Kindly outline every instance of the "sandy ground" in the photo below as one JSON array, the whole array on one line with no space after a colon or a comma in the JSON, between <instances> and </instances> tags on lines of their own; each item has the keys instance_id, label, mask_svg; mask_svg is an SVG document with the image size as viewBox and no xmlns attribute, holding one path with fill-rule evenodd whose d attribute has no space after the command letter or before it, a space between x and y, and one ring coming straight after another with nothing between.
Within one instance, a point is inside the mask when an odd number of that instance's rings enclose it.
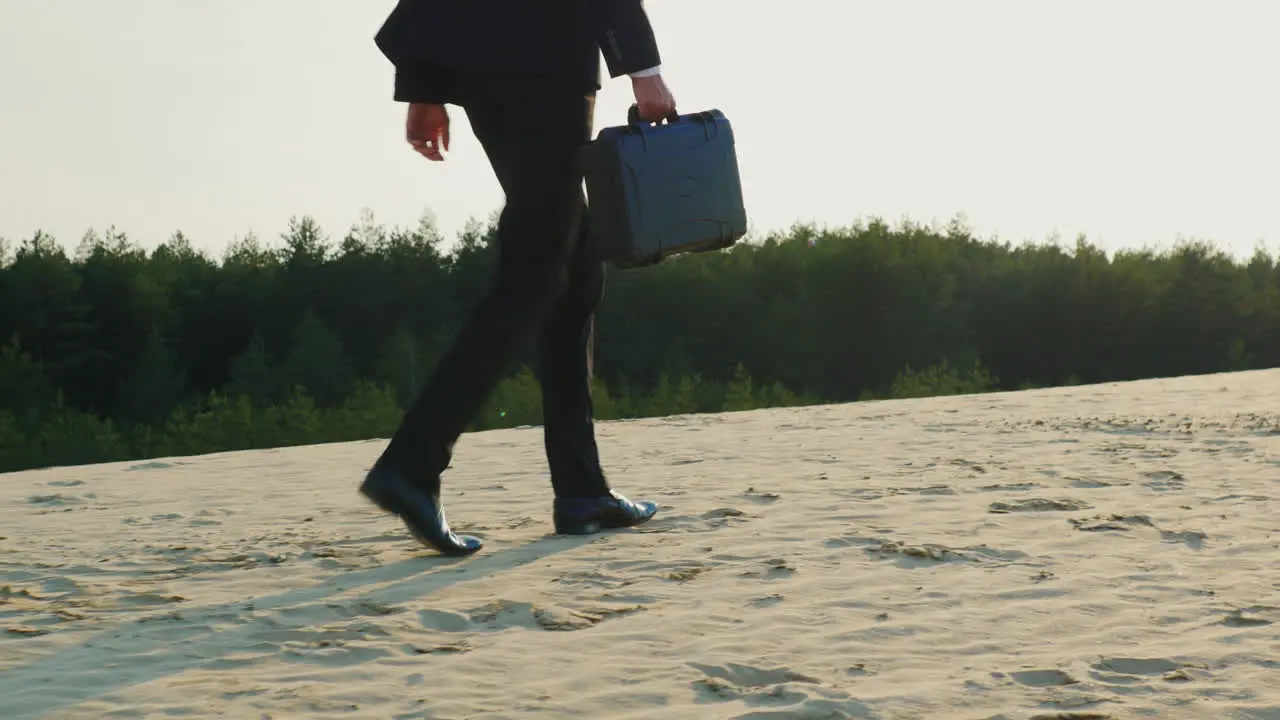
<instances>
[{"instance_id":1,"label":"sandy ground","mask_svg":"<svg viewBox=\"0 0 1280 720\"><path fill-rule=\"evenodd\" d=\"M399 523L361 501L355 487L381 441L0 475L0 718L220 717L225 718L952 718L956 719L1099 718L1280 719L1280 370L1088 387L602 424L601 449L619 491L661 503L661 515L644 528L577 540L550 536L550 496L537 428L465 436L446 482L452 524L487 539L481 554L460 560L441 559L411 543Z\"/></svg>"}]
</instances>

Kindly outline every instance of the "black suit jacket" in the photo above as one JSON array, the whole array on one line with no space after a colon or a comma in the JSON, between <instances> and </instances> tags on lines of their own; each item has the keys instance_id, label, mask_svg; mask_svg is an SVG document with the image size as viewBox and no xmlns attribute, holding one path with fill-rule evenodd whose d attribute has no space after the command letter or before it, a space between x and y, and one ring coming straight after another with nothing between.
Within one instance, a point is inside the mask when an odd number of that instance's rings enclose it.
<instances>
[{"instance_id":1,"label":"black suit jacket","mask_svg":"<svg viewBox=\"0 0 1280 720\"><path fill-rule=\"evenodd\" d=\"M374 38L377 46L396 68L395 100L410 102L457 102L459 79L482 74L536 74L575 91L591 92L600 88L600 58L602 51L611 78L659 65L661 60L653 31L641 0L400 0Z\"/></svg>"}]
</instances>

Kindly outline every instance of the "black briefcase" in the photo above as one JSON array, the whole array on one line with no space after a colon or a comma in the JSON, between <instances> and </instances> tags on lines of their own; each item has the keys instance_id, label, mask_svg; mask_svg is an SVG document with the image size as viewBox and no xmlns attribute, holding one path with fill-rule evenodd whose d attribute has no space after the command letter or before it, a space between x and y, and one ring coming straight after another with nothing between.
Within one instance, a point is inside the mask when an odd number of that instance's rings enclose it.
<instances>
[{"instance_id":1,"label":"black briefcase","mask_svg":"<svg viewBox=\"0 0 1280 720\"><path fill-rule=\"evenodd\" d=\"M602 259L624 269L652 265L674 255L712 251L731 247L747 233L747 221L732 128L722 111L712 110L686 115L673 115L657 125L641 121L633 104L626 125L603 128L583 152L583 167L587 191L589 228Z\"/></svg>"}]
</instances>

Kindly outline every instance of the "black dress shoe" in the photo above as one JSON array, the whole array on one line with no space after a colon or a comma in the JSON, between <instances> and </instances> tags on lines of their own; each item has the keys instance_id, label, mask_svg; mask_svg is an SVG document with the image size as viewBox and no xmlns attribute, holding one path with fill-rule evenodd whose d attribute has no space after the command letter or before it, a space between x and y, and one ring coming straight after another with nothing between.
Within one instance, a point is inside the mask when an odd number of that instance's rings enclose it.
<instances>
[{"instance_id":1,"label":"black dress shoe","mask_svg":"<svg viewBox=\"0 0 1280 720\"><path fill-rule=\"evenodd\" d=\"M606 496L595 498L556 498L554 505L554 523L556 532L560 534L581 535L591 534L606 529L630 527L641 524L652 518L657 512L656 504L649 502L633 502L614 492Z\"/></svg>"},{"instance_id":2,"label":"black dress shoe","mask_svg":"<svg viewBox=\"0 0 1280 720\"><path fill-rule=\"evenodd\" d=\"M449 527L437 492L431 492L414 483L403 472L390 468L376 465L367 475L360 488L360 492L382 509L400 517L414 538L448 556L458 557L472 554L482 548L482 542L476 537L455 534Z\"/></svg>"}]
</instances>

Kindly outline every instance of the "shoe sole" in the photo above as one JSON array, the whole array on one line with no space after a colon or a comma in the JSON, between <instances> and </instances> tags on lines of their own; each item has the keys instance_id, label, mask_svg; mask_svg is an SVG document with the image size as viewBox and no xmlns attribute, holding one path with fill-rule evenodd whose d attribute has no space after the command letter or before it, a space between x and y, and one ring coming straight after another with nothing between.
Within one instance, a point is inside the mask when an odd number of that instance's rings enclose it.
<instances>
[{"instance_id":1,"label":"shoe sole","mask_svg":"<svg viewBox=\"0 0 1280 720\"><path fill-rule=\"evenodd\" d=\"M556 524L555 529L557 534L579 536L596 534L603 531L634 527L646 523L658 513L654 513L632 522L620 523L601 521L594 521L572 524Z\"/></svg>"}]
</instances>

